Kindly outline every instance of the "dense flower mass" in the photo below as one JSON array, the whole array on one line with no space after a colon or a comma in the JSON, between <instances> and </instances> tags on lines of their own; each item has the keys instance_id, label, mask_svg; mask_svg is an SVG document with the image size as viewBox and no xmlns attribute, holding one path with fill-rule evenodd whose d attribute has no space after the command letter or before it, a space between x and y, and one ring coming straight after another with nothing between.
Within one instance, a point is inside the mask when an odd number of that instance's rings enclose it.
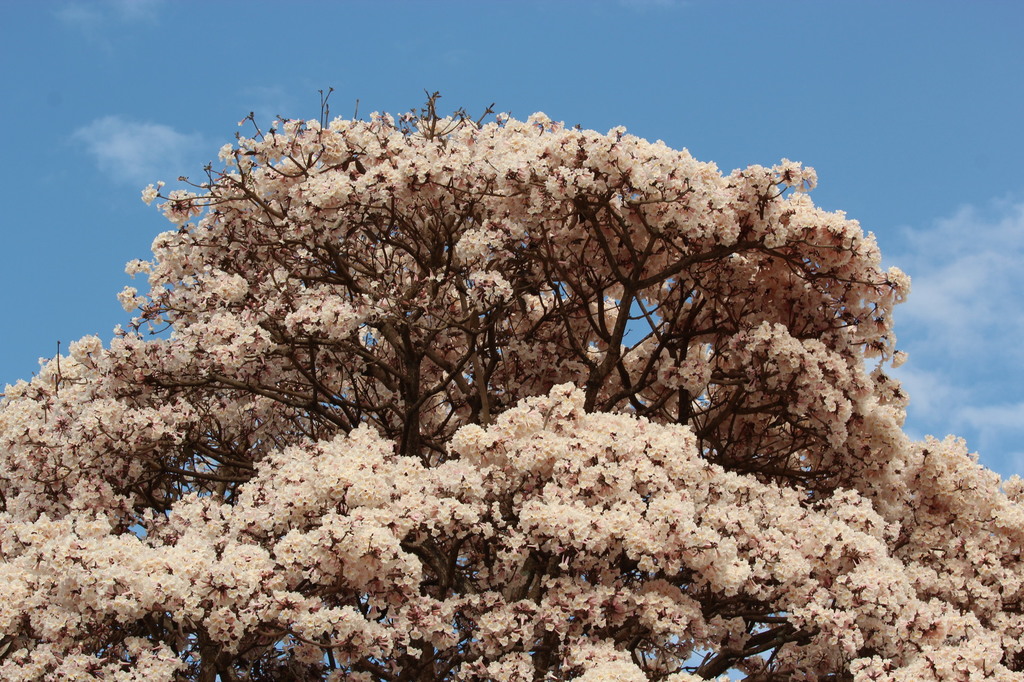
<instances>
[{"instance_id":1,"label":"dense flower mass","mask_svg":"<svg viewBox=\"0 0 1024 682\"><path fill-rule=\"evenodd\" d=\"M219 150L224 168L190 191L145 190L175 227L154 240L152 261L130 262L128 272L148 278L148 293L126 288L119 298L136 317L108 345L85 337L27 381L7 388L0 410L0 674L3 680L659 680L685 682L738 674L753 680L1024 680L1024 482L985 471L957 438L913 442L901 431L907 397L885 368L902 360L892 332L892 309L910 290L903 272L882 269L876 243L856 222L813 206L814 171L790 160L723 173L683 152L626 134L566 128L538 113L525 121L436 115L433 97L421 113L359 120L286 120Z\"/></svg>"}]
</instances>

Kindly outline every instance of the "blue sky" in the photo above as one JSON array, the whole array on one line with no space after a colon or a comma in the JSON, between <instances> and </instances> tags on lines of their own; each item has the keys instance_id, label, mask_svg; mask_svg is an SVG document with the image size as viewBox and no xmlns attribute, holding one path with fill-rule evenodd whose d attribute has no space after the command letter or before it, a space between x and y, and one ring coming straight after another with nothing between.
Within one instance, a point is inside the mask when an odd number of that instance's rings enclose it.
<instances>
[{"instance_id":1,"label":"blue sky","mask_svg":"<svg viewBox=\"0 0 1024 682\"><path fill-rule=\"evenodd\" d=\"M555 119L603 131L621 123L638 135L688 149L700 160L716 162L723 170L787 157L817 168L816 204L846 212L876 234L888 263L904 268L915 280L910 301L897 311L897 332L911 359L899 372L913 398L907 428L912 435L957 433L1003 476L1024 471L1024 172L1024 40L1024 2L868 1L803 2L633 0L296 2L165 0L6 2L0 35L2 118L8 137L0 177L3 285L0 289L0 385L31 376L39 360L87 333L109 340L113 326L128 319L114 296L128 282L123 263L148 256L151 239L169 225L138 197L146 183L189 175L197 179L250 110L265 124L275 116L314 118L319 113L319 89L334 88L331 113L349 116L356 110L402 112L422 104L425 89L442 91L442 109L495 107L521 118L540 110Z\"/></svg>"}]
</instances>

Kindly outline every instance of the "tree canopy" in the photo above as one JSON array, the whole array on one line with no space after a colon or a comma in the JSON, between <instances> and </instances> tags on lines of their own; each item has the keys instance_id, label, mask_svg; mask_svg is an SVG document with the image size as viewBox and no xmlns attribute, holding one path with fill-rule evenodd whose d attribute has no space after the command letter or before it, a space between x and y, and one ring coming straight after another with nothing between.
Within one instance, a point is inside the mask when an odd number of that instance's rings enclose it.
<instances>
[{"instance_id":1,"label":"tree canopy","mask_svg":"<svg viewBox=\"0 0 1024 682\"><path fill-rule=\"evenodd\" d=\"M813 206L815 172L791 160L723 173L681 151L613 129L603 134L533 117L438 115L433 96L421 112L356 120L284 120L220 149L223 166L189 191L146 188L174 227L155 238L152 260L130 262L128 272L148 278L148 292L126 289L120 299L135 316L106 346L96 336L78 340L31 379L8 387L0 407L0 673L5 680L659 680L687 682L738 672L750 680L1024 680L1023 483L985 470L959 439L912 441L902 430L907 395L886 369L899 361L891 311L909 292L908 276L883 267L875 239L847 216Z\"/></svg>"}]
</instances>

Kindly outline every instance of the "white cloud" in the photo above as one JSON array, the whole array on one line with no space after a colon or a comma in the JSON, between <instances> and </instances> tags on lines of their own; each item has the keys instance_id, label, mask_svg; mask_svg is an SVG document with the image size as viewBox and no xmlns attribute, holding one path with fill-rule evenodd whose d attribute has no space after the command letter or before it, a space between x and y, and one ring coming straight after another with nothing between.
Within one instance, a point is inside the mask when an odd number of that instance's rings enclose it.
<instances>
[{"instance_id":1,"label":"white cloud","mask_svg":"<svg viewBox=\"0 0 1024 682\"><path fill-rule=\"evenodd\" d=\"M908 302L899 309L898 319L902 327L909 325L925 332L936 350L952 358L971 354L996 344L1019 360L1024 360L1024 345L1004 343L1024 333L1024 299L1019 295L1024 287L1024 205L999 202L986 211L970 206L963 207L951 217L937 221L931 229L906 229L907 250L894 261L912 277L912 291Z\"/></svg>"},{"instance_id":2,"label":"white cloud","mask_svg":"<svg viewBox=\"0 0 1024 682\"><path fill-rule=\"evenodd\" d=\"M1009 452L1004 458L1004 461L1007 462L1007 469L1008 475L1013 475L1014 473L1019 476L1024 476L1024 451Z\"/></svg>"},{"instance_id":3,"label":"white cloud","mask_svg":"<svg viewBox=\"0 0 1024 682\"><path fill-rule=\"evenodd\" d=\"M627 8L644 10L649 9L664 9L682 7L689 3L685 0L619 0L619 4Z\"/></svg>"},{"instance_id":4,"label":"white cloud","mask_svg":"<svg viewBox=\"0 0 1024 682\"><path fill-rule=\"evenodd\" d=\"M940 371L930 371L926 368L913 365L907 365L892 373L901 380L904 389L910 397L910 409L914 414L929 415L945 413L947 405L961 402L962 397L956 395L957 391ZM922 433L914 433L913 437L921 437Z\"/></svg>"},{"instance_id":5,"label":"white cloud","mask_svg":"<svg viewBox=\"0 0 1024 682\"><path fill-rule=\"evenodd\" d=\"M973 448L979 451L982 457L988 460L987 464L994 467L1006 476L1013 473L1024 476L1024 452L1019 450L1021 438L1024 433L1024 402L999 402L991 404L964 404L955 416L958 431L976 434Z\"/></svg>"},{"instance_id":6,"label":"white cloud","mask_svg":"<svg viewBox=\"0 0 1024 682\"><path fill-rule=\"evenodd\" d=\"M116 181L141 185L160 180L169 180L196 170L189 162L203 147L202 137L197 134L188 134L177 131L166 125L128 120L118 116L107 116L93 121L75 131L71 137L83 146L94 158L98 167Z\"/></svg>"},{"instance_id":7,"label":"white cloud","mask_svg":"<svg viewBox=\"0 0 1024 682\"><path fill-rule=\"evenodd\" d=\"M106 49L111 48L108 36L114 31L123 29L125 25L144 23L153 24L157 22L159 10L164 0L99 0L92 2L77 2L64 4L54 12L54 16L65 25L80 32L89 40Z\"/></svg>"},{"instance_id":8,"label":"white cloud","mask_svg":"<svg viewBox=\"0 0 1024 682\"><path fill-rule=\"evenodd\" d=\"M1024 431L1024 402L1016 402L991 405L981 407L967 406L962 409L960 417L964 422L979 428L996 428L1017 431Z\"/></svg>"},{"instance_id":9,"label":"white cloud","mask_svg":"<svg viewBox=\"0 0 1024 682\"><path fill-rule=\"evenodd\" d=\"M288 117L300 116L294 110L294 102L292 96L286 88L278 85L255 85L242 88L240 92L240 98L247 108L245 113L254 112L257 124L264 130L279 116ZM244 134L249 135L248 130Z\"/></svg>"},{"instance_id":10,"label":"white cloud","mask_svg":"<svg viewBox=\"0 0 1024 682\"><path fill-rule=\"evenodd\" d=\"M156 20L159 8L163 4L163 0L107 0L107 4L115 14L117 16L126 21L143 21L152 22Z\"/></svg>"},{"instance_id":11,"label":"white cloud","mask_svg":"<svg viewBox=\"0 0 1024 682\"><path fill-rule=\"evenodd\" d=\"M896 329L900 346L909 352L910 363L893 373L903 381L911 400L908 410L908 431L915 435L925 432L941 436L951 432L967 437L968 445L1004 473L1020 472L1019 442L1024 422L1024 295L1024 203L1005 200L992 202L987 206L963 206L950 216L933 222L930 226L904 229L902 250L886 259L912 275L912 289L908 301L896 309Z\"/></svg>"}]
</instances>

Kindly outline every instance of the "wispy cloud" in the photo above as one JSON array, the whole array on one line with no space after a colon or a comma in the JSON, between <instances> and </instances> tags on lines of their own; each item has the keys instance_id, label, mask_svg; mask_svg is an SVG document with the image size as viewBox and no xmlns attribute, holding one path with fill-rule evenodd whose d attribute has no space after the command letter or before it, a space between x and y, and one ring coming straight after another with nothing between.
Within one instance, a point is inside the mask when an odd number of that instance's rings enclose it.
<instances>
[{"instance_id":1,"label":"wispy cloud","mask_svg":"<svg viewBox=\"0 0 1024 682\"><path fill-rule=\"evenodd\" d=\"M951 383L948 377L944 376L940 368L929 369L916 362L901 368L896 372L905 390L911 398L910 409L915 416L941 415L948 420L948 405L963 403L963 397ZM928 425L921 423L915 423L908 431L912 438L920 439L928 432ZM914 421L923 422L921 418Z\"/></svg>"},{"instance_id":2,"label":"wispy cloud","mask_svg":"<svg viewBox=\"0 0 1024 682\"><path fill-rule=\"evenodd\" d=\"M128 21L155 21L160 7L165 0L107 0L106 4L121 18Z\"/></svg>"},{"instance_id":3,"label":"wispy cloud","mask_svg":"<svg viewBox=\"0 0 1024 682\"><path fill-rule=\"evenodd\" d=\"M1024 204L1003 201L984 209L965 205L952 216L938 221L929 229L905 229L906 249L895 261L913 278L911 297L898 311L898 322L904 329L910 326L926 337L931 351L949 359L968 358L977 353L994 350L1019 364L1024 361L1024 344L1013 342L1024 334L1024 266Z\"/></svg>"},{"instance_id":4,"label":"wispy cloud","mask_svg":"<svg viewBox=\"0 0 1024 682\"><path fill-rule=\"evenodd\" d=\"M54 15L59 21L68 27L79 32L92 42L108 49L111 47L109 40L110 33L123 29L126 25L137 24L156 24L160 7L165 0L98 0L93 2L81 2L65 3L55 10Z\"/></svg>"},{"instance_id":5,"label":"wispy cloud","mask_svg":"<svg viewBox=\"0 0 1024 682\"><path fill-rule=\"evenodd\" d=\"M203 149L203 138L197 134L180 132L166 125L128 120L119 116L107 116L93 121L75 131L72 136L95 160L99 169L118 182L140 184L146 184L160 179L169 180L185 173L190 169L189 162Z\"/></svg>"},{"instance_id":6,"label":"wispy cloud","mask_svg":"<svg viewBox=\"0 0 1024 682\"><path fill-rule=\"evenodd\" d=\"M973 404L973 400L964 404L959 402L960 409L953 415L952 422L958 431L976 434L976 448L996 465L999 470L1005 474L1013 474L1024 475L1024 451L1020 450L1022 437L1024 437L1024 401L1015 402L1009 401L990 404Z\"/></svg>"},{"instance_id":7,"label":"wispy cloud","mask_svg":"<svg viewBox=\"0 0 1024 682\"><path fill-rule=\"evenodd\" d=\"M1020 467L1015 454L1024 424L1024 329L1024 203L1002 199L985 206L963 206L952 215L933 222L930 226L905 229L902 252L891 255L891 261L912 275L912 290L908 301L895 311L900 345L910 352L910 363L895 373L903 380L911 399L909 411L911 431L926 430L940 436L949 431L965 434L971 446L1009 466Z\"/></svg>"},{"instance_id":8,"label":"wispy cloud","mask_svg":"<svg viewBox=\"0 0 1024 682\"><path fill-rule=\"evenodd\" d=\"M960 415L965 422L978 427L993 427L1024 431L1024 402L999 404L986 407L965 406Z\"/></svg>"},{"instance_id":9,"label":"wispy cloud","mask_svg":"<svg viewBox=\"0 0 1024 682\"><path fill-rule=\"evenodd\" d=\"M278 116L289 117L298 117L302 115L296 112L294 98L287 88L277 85L254 85L245 87L240 90L240 99L255 115L257 123L262 127L269 126Z\"/></svg>"},{"instance_id":10,"label":"wispy cloud","mask_svg":"<svg viewBox=\"0 0 1024 682\"><path fill-rule=\"evenodd\" d=\"M624 7L631 9L645 10L650 9L664 9L684 7L688 4L688 0L618 0L618 4Z\"/></svg>"}]
</instances>

